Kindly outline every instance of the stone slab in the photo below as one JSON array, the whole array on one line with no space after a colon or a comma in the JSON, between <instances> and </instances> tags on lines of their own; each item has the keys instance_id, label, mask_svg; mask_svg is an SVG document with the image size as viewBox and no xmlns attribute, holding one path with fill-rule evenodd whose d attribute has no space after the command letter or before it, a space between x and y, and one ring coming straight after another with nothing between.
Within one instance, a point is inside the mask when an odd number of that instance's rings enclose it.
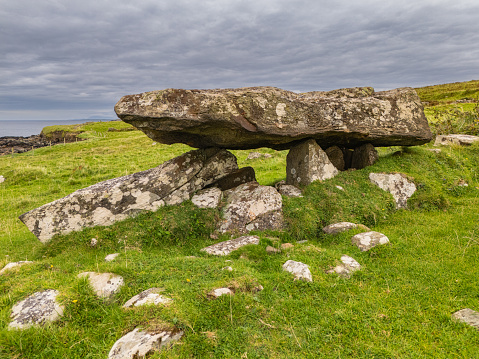
<instances>
[{"instance_id":1,"label":"stone slab","mask_svg":"<svg viewBox=\"0 0 479 359\"><path fill-rule=\"evenodd\" d=\"M444 145L455 145L466 146L470 145L475 142L479 141L479 137L477 136L461 134L451 134L447 135L439 135L437 136L434 144L435 146Z\"/></svg>"}]
</instances>

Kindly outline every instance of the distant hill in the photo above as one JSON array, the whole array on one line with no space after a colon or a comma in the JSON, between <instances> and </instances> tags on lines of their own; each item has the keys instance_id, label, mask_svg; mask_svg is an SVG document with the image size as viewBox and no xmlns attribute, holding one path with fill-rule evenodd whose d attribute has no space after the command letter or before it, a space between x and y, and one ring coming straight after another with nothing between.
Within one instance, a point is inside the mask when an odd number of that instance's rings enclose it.
<instances>
[{"instance_id":1,"label":"distant hill","mask_svg":"<svg viewBox=\"0 0 479 359\"><path fill-rule=\"evenodd\" d=\"M416 90L423 103L427 106L432 106L459 103L479 103L479 80L471 80L473 81L451 83L447 84L436 85L416 88Z\"/></svg>"}]
</instances>

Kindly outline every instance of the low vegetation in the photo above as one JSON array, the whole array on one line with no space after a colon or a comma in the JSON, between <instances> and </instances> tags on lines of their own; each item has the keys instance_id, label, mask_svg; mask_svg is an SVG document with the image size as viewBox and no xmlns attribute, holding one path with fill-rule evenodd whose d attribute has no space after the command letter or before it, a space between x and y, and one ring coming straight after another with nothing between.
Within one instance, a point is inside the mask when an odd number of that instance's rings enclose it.
<instances>
[{"instance_id":1,"label":"low vegetation","mask_svg":"<svg viewBox=\"0 0 479 359\"><path fill-rule=\"evenodd\" d=\"M220 259L199 251L206 246L229 238L225 235L213 241L209 236L219 215L217 210L199 210L189 201L177 206L166 207L108 227L98 227L56 238L47 245L41 244L17 218L20 214L97 182L150 168L189 150L185 145L168 146L155 143L139 131L118 132L107 130L112 127L127 128L123 122L102 122L80 127L88 141L62 144L18 155L0 157L0 172L7 180L0 185L0 268L11 261L32 260L36 263L0 275L0 358L105 358L116 339L136 327L149 328L173 326L186 332L184 338L168 350L155 354L150 358L474 358L479 356L477 330L451 320L452 312L468 307L479 311L477 284L479 247L479 169L479 146L442 148L440 153L429 151L433 146L380 148L380 161L367 169L343 172L333 179L312 184L305 189L303 198L284 198L284 212L288 228L279 232L257 233L261 238L259 246L248 246ZM52 288L59 289L66 313L61 320L45 327L18 332L7 330L12 305L34 292ZM392 197L368 181L370 172L402 172L415 182L418 190L409 201L409 210L396 210ZM388 236L391 244L362 253L349 240L357 230L334 236L324 234L321 227L339 221L361 223ZM248 151L234 151L240 167L254 166L260 184L271 185L284 178L286 151L259 149L273 157L247 160ZM114 272L125 278L125 285L113 300L105 302L97 298L84 280L77 279L75 275L84 271ZM143 307L127 310L120 308L129 298L150 287L161 287L175 302L167 307ZM313 277L313 283L293 281L290 274L282 271L282 265L288 258L309 264ZM346 279L325 272L337 265L342 254L354 257L363 269ZM211 289L226 286L235 290L235 296L209 300L206 295ZM272 255L265 252L267 244L278 248L285 242L293 243L294 247ZM104 256L115 252L122 253L114 262L104 262ZM254 293L250 290L260 283L264 291ZM91 237L99 240L96 248L90 248ZM221 270L231 265L233 272Z\"/></svg>"}]
</instances>

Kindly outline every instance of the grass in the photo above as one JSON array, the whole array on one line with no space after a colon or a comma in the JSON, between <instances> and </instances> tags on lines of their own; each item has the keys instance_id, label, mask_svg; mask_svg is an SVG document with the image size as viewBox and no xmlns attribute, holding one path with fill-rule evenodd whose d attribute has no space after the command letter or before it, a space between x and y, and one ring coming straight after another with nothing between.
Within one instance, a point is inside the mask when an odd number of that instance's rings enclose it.
<instances>
[{"instance_id":1,"label":"grass","mask_svg":"<svg viewBox=\"0 0 479 359\"><path fill-rule=\"evenodd\" d=\"M190 149L183 145L166 146L154 143L140 132L108 132L108 127L125 126L120 122L90 124L82 128L88 141L42 148L28 153L0 157L0 172L7 180L0 185L0 268L8 262L29 259L36 263L0 275L0 358L105 358L116 339L136 327L153 328L173 326L186 332L181 341L168 350L154 354L152 358L479 358L477 330L451 320L451 313L467 307L479 311L477 286L479 249L479 227L477 215L479 207L479 146L443 148L439 154L428 151L430 145L408 148L380 148L380 160L373 166L362 170L342 172L333 179L307 186L303 198L284 198L284 212L288 227L286 231L259 233L261 244L242 248L226 257L212 257L201 251L205 246L228 238L225 234L215 241L209 237L220 214L215 210L199 210L189 201L178 206L166 207L108 227L96 227L56 238L46 246L42 244L16 219L20 214L99 181L151 168ZM34 292L52 288L59 289L66 313L61 320L48 326L19 332L6 330L12 306ZM370 183L367 174L380 171L405 173L419 188L409 201L409 210L396 210L391 196ZM392 244L362 253L349 241L357 230L333 236L322 233L322 227L338 221L359 222L387 235ZM233 151L240 166L254 166L260 184L270 185L284 178L286 151L258 150L274 157L246 160L249 151ZM123 276L125 284L113 300L105 302L95 296L85 280L76 279L77 274L84 271L112 272ZM134 295L151 287L159 287L175 301L167 307L145 307L125 310L120 307ZM280 267L289 259L308 263L313 276L313 283L295 281ZM338 264L342 254L350 255L362 265L362 270L345 279L325 272ZM211 300L206 296L211 289L226 286L236 291L234 296ZM284 242L294 243L294 247L274 256L265 252L266 245L278 247ZM116 252L121 254L114 262L104 262L104 256ZM99 240L96 248L90 248L91 237ZM256 293L251 289L260 284L265 288ZM221 270L226 266L234 267L232 272Z\"/></svg>"}]
</instances>

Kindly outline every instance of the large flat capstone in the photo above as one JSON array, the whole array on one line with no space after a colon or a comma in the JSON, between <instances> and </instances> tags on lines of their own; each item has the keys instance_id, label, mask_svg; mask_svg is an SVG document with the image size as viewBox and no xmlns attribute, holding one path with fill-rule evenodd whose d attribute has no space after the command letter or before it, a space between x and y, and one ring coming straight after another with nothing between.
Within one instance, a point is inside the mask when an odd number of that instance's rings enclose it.
<instances>
[{"instance_id":1,"label":"large flat capstone","mask_svg":"<svg viewBox=\"0 0 479 359\"><path fill-rule=\"evenodd\" d=\"M296 93L272 87L250 87L250 88L206 90L169 89L125 96L116 104L115 110L120 119L134 126L156 141L167 144L184 143L197 148L217 147L232 149L250 149L262 147L268 147L276 149L287 149L302 140L312 138L323 148L335 145L353 148L369 142L372 146L417 145L429 142L432 137L419 97L413 88L402 88L375 93L371 87L336 90L328 92L320 92Z\"/></svg>"},{"instance_id":2,"label":"large flat capstone","mask_svg":"<svg viewBox=\"0 0 479 359\"><path fill-rule=\"evenodd\" d=\"M141 211L156 211L160 206L177 204L190 199L192 194L228 174L238 169L235 157L229 151L214 148L191 151L172 159L155 168L129 175L105 181L77 191L65 197L22 214L19 218L40 241L47 243L55 234L66 234L73 231L79 231L86 227L106 226L133 216Z\"/></svg>"}]
</instances>

